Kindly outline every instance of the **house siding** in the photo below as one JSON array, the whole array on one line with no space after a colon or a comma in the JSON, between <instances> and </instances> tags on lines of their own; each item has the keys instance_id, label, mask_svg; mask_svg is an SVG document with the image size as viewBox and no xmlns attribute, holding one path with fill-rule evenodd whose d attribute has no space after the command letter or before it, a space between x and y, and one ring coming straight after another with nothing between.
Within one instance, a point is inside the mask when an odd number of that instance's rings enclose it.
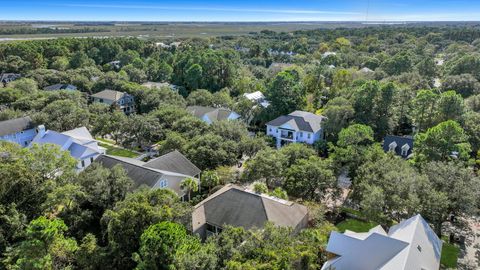
<instances>
[{"instance_id":1,"label":"house siding","mask_svg":"<svg viewBox=\"0 0 480 270\"><path fill-rule=\"evenodd\" d=\"M35 128L34 128L12 134L8 134L3 136L0 136L0 140L19 144L20 146L24 147L28 146L33 139L36 135L37 133Z\"/></svg>"}]
</instances>

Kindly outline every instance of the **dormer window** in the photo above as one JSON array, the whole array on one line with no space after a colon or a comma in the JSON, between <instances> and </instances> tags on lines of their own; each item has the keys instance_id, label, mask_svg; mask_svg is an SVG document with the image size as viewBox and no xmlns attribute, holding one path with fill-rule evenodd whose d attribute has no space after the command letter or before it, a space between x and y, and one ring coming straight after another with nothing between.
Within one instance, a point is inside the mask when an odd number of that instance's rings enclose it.
<instances>
[{"instance_id":1,"label":"dormer window","mask_svg":"<svg viewBox=\"0 0 480 270\"><path fill-rule=\"evenodd\" d=\"M391 152L395 152L396 146L397 148L397 144L395 141L389 144L389 151Z\"/></svg>"},{"instance_id":2,"label":"dormer window","mask_svg":"<svg viewBox=\"0 0 480 270\"><path fill-rule=\"evenodd\" d=\"M408 144L404 144L401 149L401 155L403 156L407 156L408 154L409 149L410 151L410 146Z\"/></svg>"}]
</instances>

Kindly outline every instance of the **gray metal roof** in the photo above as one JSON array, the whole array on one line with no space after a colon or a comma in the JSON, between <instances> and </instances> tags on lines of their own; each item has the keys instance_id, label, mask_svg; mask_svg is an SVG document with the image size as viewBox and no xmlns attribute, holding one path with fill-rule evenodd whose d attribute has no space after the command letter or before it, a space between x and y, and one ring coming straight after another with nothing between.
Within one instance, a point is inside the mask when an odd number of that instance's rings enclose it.
<instances>
[{"instance_id":1,"label":"gray metal roof","mask_svg":"<svg viewBox=\"0 0 480 270\"><path fill-rule=\"evenodd\" d=\"M277 126L281 126L287 123L291 126L296 130L310 132L314 133L321 129L321 122L326 118L320 115L316 115L312 113L303 111L295 111L287 115L281 116L267 123L266 125Z\"/></svg>"},{"instance_id":2,"label":"gray metal roof","mask_svg":"<svg viewBox=\"0 0 480 270\"><path fill-rule=\"evenodd\" d=\"M2 136L12 134L26 130L34 128L31 118L27 116L28 117L25 117L14 119L3 121L0 122L0 136Z\"/></svg>"},{"instance_id":3,"label":"gray metal roof","mask_svg":"<svg viewBox=\"0 0 480 270\"><path fill-rule=\"evenodd\" d=\"M385 152L387 152L391 149L389 149L389 145L394 142L398 145L396 146L395 150L395 153L400 156L402 156L402 148L406 143L409 147L409 150L408 150L406 155L404 156L407 157L413 153L414 141L413 137L406 136L404 137L391 135L387 135L384 139L383 148Z\"/></svg>"},{"instance_id":4,"label":"gray metal roof","mask_svg":"<svg viewBox=\"0 0 480 270\"><path fill-rule=\"evenodd\" d=\"M162 156L154 159L144 164L145 167L178 173L191 176L196 176L202 171L197 167L189 160L182 154L179 151L175 150Z\"/></svg>"},{"instance_id":5,"label":"gray metal roof","mask_svg":"<svg viewBox=\"0 0 480 270\"><path fill-rule=\"evenodd\" d=\"M291 202L274 198L269 196L254 193L237 186L229 184L212 195L197 205L196 204L193 216L195 225L199 216L200 220L204 219L206 223L218 226L229 225L242 227L247 229L253 227L262 228L267 221L269 221L278 226L287 226L295 228L306 218L308 211L305 206ZM203 214L198 212L203 210Z\"/></svg>"}]
</instances>

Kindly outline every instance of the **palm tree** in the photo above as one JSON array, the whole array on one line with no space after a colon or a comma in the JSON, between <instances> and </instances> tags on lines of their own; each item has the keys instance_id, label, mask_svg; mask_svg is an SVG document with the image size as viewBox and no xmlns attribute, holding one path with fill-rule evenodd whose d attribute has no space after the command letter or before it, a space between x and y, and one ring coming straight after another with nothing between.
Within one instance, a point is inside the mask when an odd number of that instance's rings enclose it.
<instances>
[{"instance_id":1,"label":"palm tree","mask_svg":"<svg viewBox=\"0 0 480 270\"><path fill-rule=\"evenodd\" d=\"M183 189L187 190L188 198L189 202L191 198L191 192L197 192L199 187L197 181L191 178L186 178L181 181L180 186Z\"/></svg>"}]
</instances>

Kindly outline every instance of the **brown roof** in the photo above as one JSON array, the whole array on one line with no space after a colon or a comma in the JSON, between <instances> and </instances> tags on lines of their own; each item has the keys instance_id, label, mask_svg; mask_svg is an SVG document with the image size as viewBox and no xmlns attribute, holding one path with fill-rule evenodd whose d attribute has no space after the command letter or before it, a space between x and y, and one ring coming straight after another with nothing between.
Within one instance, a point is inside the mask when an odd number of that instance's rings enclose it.
<instances>
[{"instance_id":1,"label":"brown roof","mask_svg":"<svg viewBox=\"0 0 480 270\"><path fill-rule=\"evenodd\" d=\"M123 97L126 93L108 89L107 89L105 90L104 90L95 94L91 95L91 97L99 98L100 99L104 99L108 100L117 101Z\"/></svg>"}]
</instances>

